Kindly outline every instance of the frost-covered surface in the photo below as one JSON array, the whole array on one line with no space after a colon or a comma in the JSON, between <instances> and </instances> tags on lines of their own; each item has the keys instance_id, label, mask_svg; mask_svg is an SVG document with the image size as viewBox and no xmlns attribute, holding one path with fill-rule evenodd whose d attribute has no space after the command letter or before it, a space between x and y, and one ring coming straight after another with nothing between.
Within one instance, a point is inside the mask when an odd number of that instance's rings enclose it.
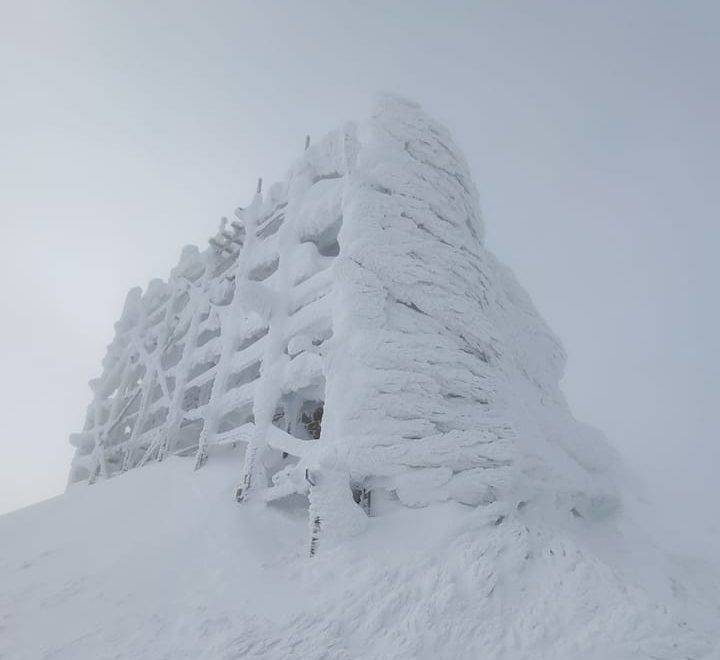
<instances>
[{"instance_id":1,"label":"frost-covered surface","mask_svg":"<svg viewBox=\"0 0 720 660\"><path fill-rule=\"evenodd\" d=\"M389 489L406 505L414 506L450 499L474 506L499 500L513 502L547 497L556 505L585 516L606 516L618 505L608 471L615 459L600 435L572 420L558 386L564 363L563 350L515 279L484 247L476 193L464 160L445 129L425 116L414 104L387 97L358 132L359 153L343 194L343 214L333 320L334 338L327 379L327 420L323 439L335 450L335 463L348 466L351 478Z\"/></svg>"},{"instance_id":2,"label":"frost-covered surface","mask_svg":"<svg viewBox=\"0 0 720 660\"><path fill-rule=\"evenodd\" d=\"M574 421L558 388L564 364L563 350L510 272L485 249L477 196L463 157L445 129L410 102L385 95L370 118L335 131L306 151L286 177L224 223L205 251L187 247L168 282L153 281L146 292L131 291L104 364L83 431L71 437L77 448L70 480L94 482L171 454L193 456L199 469L220 446L248 447L238 497L269 501L297 495L309 497L313 544L322 530L323 544L364 529L367 511L394 499L412 507L450 500L473 506L539 500L569 516L608 517L619 507L612 469L616 459L600 434Z\"/></svg>"},{"instance_id":3,"label":"frost-covered surface","mask_svg":"<svg viewBox=\"0 0 720 660\"><path fill-rule=\"evenodd\" d=\"M383 96L370 119L348 124L309 148L282 181L224 222L206 250L188 247L167 282L153 281L146 291L132 290L98 378L84 430L71 438L77 448L66 496L1 519L3 605L0 653L13 658L417 658L681 660L717 657L718 603L714 573L704 566L679 569L636 529L623 509L622 469L601 433L574 420L559 389L566 356L513 275L485 248L476 192L462 156L445 129L407 100Z\"/></svg>"},{"instance_id":4,"label":"frost-covered surface","mask_svg":"<svg viewBox=\"0 0 720 660\"><path fill-rule=\"evenodd\" d=\"M710 600L685 571L679 571L626 525L548 519L530 507L513 512L496 505L476 508L449 502L419 508L397 507L369 520L366 532L349 543L310 558L305 551L306 522L296 511L251 503L239 507L231 497L243 459L242 452L217 456L196 473L191 461L173 458L92 486L78 486L62 496L0 518L0 658L11 660L94 660L105 658L220 660L247 658L267 660L371 659L508 660L679 660L716 658L718 603ZM715 576L701 564L693 569L706 592L711 593Z\"/></svg>"}]
</instances>

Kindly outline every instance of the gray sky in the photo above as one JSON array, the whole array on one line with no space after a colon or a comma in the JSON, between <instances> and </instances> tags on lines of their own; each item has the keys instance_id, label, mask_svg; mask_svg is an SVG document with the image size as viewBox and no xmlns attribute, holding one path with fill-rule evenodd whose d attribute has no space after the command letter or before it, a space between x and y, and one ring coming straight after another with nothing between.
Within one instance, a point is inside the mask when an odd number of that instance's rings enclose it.
<instances>
[{"instance_id":1,"label":"gray sky","mask_svg":"<svg viewBox=\"0 0 720 660\"><path fill-rule=\"evenodd\" d=\"M71 455L66 435L80 428L90 395L86 382L96 375L127 289L157 276L165 277L186 243L205 241L221 217L250 198L257 176L278 180L302 149L305 133L318 136L350 118L363 118L377 89L411 96L450 128L468 159L481 192L489 247L514 269L571 356L563 387L577 416L602 428L652 490L671 528L678 519L687 527L715 514L718 500L720 369L718 293L720 117L720 8L716 2L686 1L334 2L35 2L0 1L0 219L3 240L0 342L4 412L0 419L0 511L14 509L62 491Z\"/></svg>"}]
</instances>

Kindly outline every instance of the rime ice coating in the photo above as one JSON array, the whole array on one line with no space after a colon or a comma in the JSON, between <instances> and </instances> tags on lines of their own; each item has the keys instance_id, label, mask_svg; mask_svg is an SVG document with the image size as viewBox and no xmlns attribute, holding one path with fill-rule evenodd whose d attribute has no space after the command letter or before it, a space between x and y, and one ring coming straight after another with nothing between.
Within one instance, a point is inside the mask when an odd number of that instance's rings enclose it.
<instances>
[{"instance_id":1,"label":"rime ice coating","mask_svg":"<svg viewBox=\"0 0 720 660\"><path fill-rule=\"evenodd\" d=\"M279 500L292 495L308 495L313 546L362 530L368 513L377 515L396 502L413 508L450 499L471 506L541 504L562 515L598 519L612 514L619 504L612 481L616 459L600 433L573 420L559 387L565 360L564 351L512 274L485 249L477 194L465 161L446 129L427 117L417 105L397 97L382 96L369 120L344 126L309 148L282 181L226 222L204 251L188 246L167 282L153 280L145 292L131 290L98 379L83 431L70 437L76 448L69 481L96 481L172 454L192 456L198 469L230 446L245 453L245 472L239 476L239 499Z\"/></svg>"},{"instance_id":2,"label":"rime ice coating","mask_svg":"<svg viewBox=\"0 0 720 660\"><path fill-rule=\"evenodd\" d=\"M94 390L84 430L70 438L77 448L69 480L90 482L131 470L125 477L65 495L0 520L5 561L0 562L0 584L7 585L0 648L8 657L269 658L560 660L717 659L717 580L709 565L670 561L620 506L614 482L623 471L600 433L574 420L558 387L566 356L511 273L485 249L476 193L463 158L446 131L406 100L384 96L369 119L345 126L308 148L286 177L225 221L204 251L188 246L168 280L131 290ZM171 455L180 456L145 471L132 469ZM248 505L236 506L229 490L237 483L237 498Z\"/></svg>"}]
</instances>

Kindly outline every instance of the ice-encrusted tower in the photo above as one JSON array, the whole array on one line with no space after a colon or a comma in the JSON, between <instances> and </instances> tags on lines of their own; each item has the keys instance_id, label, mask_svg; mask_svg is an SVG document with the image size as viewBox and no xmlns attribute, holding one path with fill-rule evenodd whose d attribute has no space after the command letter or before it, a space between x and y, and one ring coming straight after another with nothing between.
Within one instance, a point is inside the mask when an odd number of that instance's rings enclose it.
<instances>
[{"instance_id":1,"label":"ice-encrusted tower","mask_svg":"<svg viewBox=\"0 0 720 660\"><path fill-rule=\"evenodd\" d=\"M605 517L617 506L609 470L614 460L601 435L573 420L558 386L564 364L563 350L511 273L485 249L476 191L463 158L446 130L409 101L384 95L369 120L348 124L307 149L286 177L223 224L206 249L186 248L167 282L153 280L144 294L137 288L130 291L99 377L91 383L94 395L83 431L70 437L76 449L69 481L95 481L170 455L191 456L197 468L228 451L244 451L244 473L239 476L238 499L271 501L292 496L308 497L313 552L316 542L362 529L366 517L393 505L422 506L449 498L474 507L505 499L510 507L540 500L567 516Z\"/></svg>"}]
</instances>

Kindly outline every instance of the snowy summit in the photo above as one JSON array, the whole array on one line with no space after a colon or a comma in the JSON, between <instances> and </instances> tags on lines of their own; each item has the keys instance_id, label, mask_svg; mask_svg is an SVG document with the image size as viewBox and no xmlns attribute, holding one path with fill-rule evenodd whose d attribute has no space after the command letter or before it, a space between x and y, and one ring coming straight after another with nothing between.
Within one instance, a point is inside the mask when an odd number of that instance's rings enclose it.
<instances>
[{"instance_id":1,"label":"snowy summit","mask_svg":"<svg viewBox=\"0 0 720 660\"><path fill-rule=\"evenodd\" d=\"M699 659L716 657L718 602L706 574L701 584L692 575L700 568L668 560L623 511L623 468L601 433L573 419L559 386L566 359L562 348L510 271L485 248L477 195L466 162L446 130L405 99L383 95L369 119L345 126L309 146L282 181L258 192L247 208L238 208L204 250L187 246L168 280L130 291L94 390L83 430L70 436L76 451L66 495L0 519L4 550L0 573L0 658L264 658L562 660Z\"/></svg>"}]
</instances>

